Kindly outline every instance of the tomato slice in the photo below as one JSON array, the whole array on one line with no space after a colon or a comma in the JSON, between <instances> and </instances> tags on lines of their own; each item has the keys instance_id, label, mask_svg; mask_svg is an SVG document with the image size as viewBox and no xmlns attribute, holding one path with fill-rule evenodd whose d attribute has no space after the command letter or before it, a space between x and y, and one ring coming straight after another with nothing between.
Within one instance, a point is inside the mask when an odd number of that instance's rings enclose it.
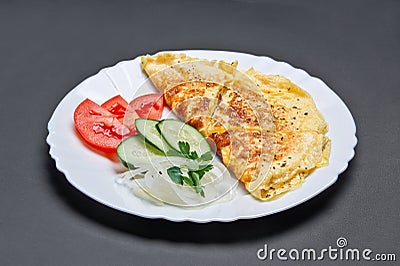
<instances>
[{"instance_id":1,"label":"tomato slice","mask_svg":"<svg viewBox=\"0 0 400 266\"><path fill-rule=\"evenodd\" d=\"M164 103L163 94L148 94L136 98L128 104L119 94L104 102L101 106L89 99L85 99L76 109L74 113L74 120L76 129L85 141L92 146L102 151L109 153L115 152L116 148L124 137L136 134L135 120L138 118L160 119L164 108Z\"/></svg>"},{"instance_id":2,"label":"tomato slice","mask_svg":"<svg viewBox=\"0 0 400 266\"><path fill-rule=\"evenodd\" d=\"M76 129L85 141L92 146L102 151L110 153L114 152L124 136L130 134L130 130L119 121L117 116L89 99L85 99L82 103L79 104L74 113L74 120Z\"/></svg>"},{"instance_id":3,"label":"tomato slice","mask_svg":"<svg viewBox=\"0 0 400 266\"><path fill-rule=\"evenodd\" d=\"M110 112L118 117L119 119L124 117L128 104L120 95L116 95L105 102L100 106L106 109Z\"/></svg>"},{"instance_id":4,"label":"tomato slice","mask_svg":"<svg viewBox=\"0 0 400 266\"><path fill-rule=\"evenodd\" d=\"M129 128L130 132L127 136L134 135L138 134L134 123L137 118L139 118L139 116L131 107L127 112L128 104L125 99L120 96L121 95L116 95L105 102L100 106L106 109L117 117L120 122Z\"/></svg>"},{"instance_id":5,"label":"tomato slice","mask_svg":"<svg viewBox=\"0 0 400 266\"><path fill-rule=\"evenodd\" d=\"M164 101L163 94L148 94L146 95L140 96L131 101L128 108L129 109L133 108L134 111L138 114L140 118L146 118L158 120L161 118L164 106Z\"/></svg>"}]
</instances>

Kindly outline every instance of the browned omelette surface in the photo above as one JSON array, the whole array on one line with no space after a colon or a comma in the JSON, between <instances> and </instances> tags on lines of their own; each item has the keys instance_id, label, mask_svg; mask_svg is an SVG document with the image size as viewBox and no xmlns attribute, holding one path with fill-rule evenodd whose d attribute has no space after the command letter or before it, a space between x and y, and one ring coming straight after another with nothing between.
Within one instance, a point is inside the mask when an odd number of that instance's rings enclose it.
<instances>
[{"instance_id":1,"label":"browned omelette surface","mask_svg":"<svg viewBox=\"0 0 400 266\"><path fill-rule=\"evenodd\" d=\"M222 158L224 164L229 167L238 178L245 183L250 182L259 175L258 166L260 166L261 155L266 144L262 134L262 129L256 115L246 99L242 98L239 93L222 85L209 82L195 81L180 84L164 92L166 102L180 119L195 127L206 137L214 143L218 153Z\"/></svg>"}]
</instances>

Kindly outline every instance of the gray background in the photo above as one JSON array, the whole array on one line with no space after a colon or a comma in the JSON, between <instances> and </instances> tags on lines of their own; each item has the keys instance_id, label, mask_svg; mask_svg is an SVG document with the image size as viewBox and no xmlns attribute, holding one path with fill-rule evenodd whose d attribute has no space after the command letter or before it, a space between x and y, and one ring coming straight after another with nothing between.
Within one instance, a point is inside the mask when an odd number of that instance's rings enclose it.
<instances>
[{"instance_id":1,"label":"gray background","mask_svg":"<svg viewBox=\"0 0 400 266\"><path fill-rule=\"evenodd\" d=\"M309 248L322 249L334 244L339 236L347 237L350 247L369 248L377 252L396 253L399 261L399 198L400 174L399 139L400 119L399 114L400 92L400 1L296 1L288 0L250 1L128 1L94 1L61 3L57 1L18 2L0 1L0 115L1 119L0 202L0 265L157 265L161 264L202 265L270 265L279 261L258 261L255 252L265 244L273 248ZM225 223L194 224L145 219L113 210L90 199L72 187L56 168L48 153L49 148L45 141L48 120L59 102L74 86L103 67L143 54L169 49L215 49L241 51L259 55L266 55L304 69L325 81L348 105L356 121L359 143L356 148L356 155L346 171L332 187L313 199L293 209L264 218Z\"/></svg>"}]
</instances>

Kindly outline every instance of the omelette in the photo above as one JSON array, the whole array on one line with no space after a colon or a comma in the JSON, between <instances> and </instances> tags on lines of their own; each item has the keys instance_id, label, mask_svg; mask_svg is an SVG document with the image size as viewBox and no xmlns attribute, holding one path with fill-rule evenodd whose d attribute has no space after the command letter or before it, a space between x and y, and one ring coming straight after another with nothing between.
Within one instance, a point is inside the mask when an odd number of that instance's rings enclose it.
<instances>
[{"instance_id":1,"label":"omelette","mask_svg":"<svg viewBox=\"0 0 400 266\"><path fill-rule=\"evenodd\" d=\"M213 143L224 164L244 183L247 190L255 197L261 200L273 199L301 185L307 175L316 168L326 165L328 161L330 140L325 136L328 129L327 124L317 109L310 95L285 78L278 76L266 75L251 69L247 71L238 71L236 62L229 63L222 61L197 59L181 54L160 53L156 56L142 56L142 68L152 81L156 88L163 92L166 103L180 119L196 128Z\"/></svg>"}]
</instances>

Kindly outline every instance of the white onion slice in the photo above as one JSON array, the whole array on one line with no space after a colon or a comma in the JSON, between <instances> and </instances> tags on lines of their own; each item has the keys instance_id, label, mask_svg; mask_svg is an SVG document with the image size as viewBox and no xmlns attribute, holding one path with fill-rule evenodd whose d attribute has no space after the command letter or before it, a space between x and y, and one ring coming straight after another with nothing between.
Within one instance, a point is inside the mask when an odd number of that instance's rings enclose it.
<instances>
[{"instance_id":1,"label":"white onion slice","mask_svg":"<svg viewBox=\"0 0 400 266\"><path fill-rule=\"evenodd\" d=\"M177 184L172 181L168 175L167 169L174 165L182 165L186 159L177 157L168 157L169 160L158 161L140 165L137 169L131 170L119 175L116 180L117 183L129 187L135 195L159 205L161 202L182 207L197 207L206 205L217 201L233 199L235 189L238 182L237 178L232 177L229 171L221 162L213 161L213 169L206 173L201 180L205 196L204 198L199 194L190 186Z\"/></svg>"}]
</instances>

